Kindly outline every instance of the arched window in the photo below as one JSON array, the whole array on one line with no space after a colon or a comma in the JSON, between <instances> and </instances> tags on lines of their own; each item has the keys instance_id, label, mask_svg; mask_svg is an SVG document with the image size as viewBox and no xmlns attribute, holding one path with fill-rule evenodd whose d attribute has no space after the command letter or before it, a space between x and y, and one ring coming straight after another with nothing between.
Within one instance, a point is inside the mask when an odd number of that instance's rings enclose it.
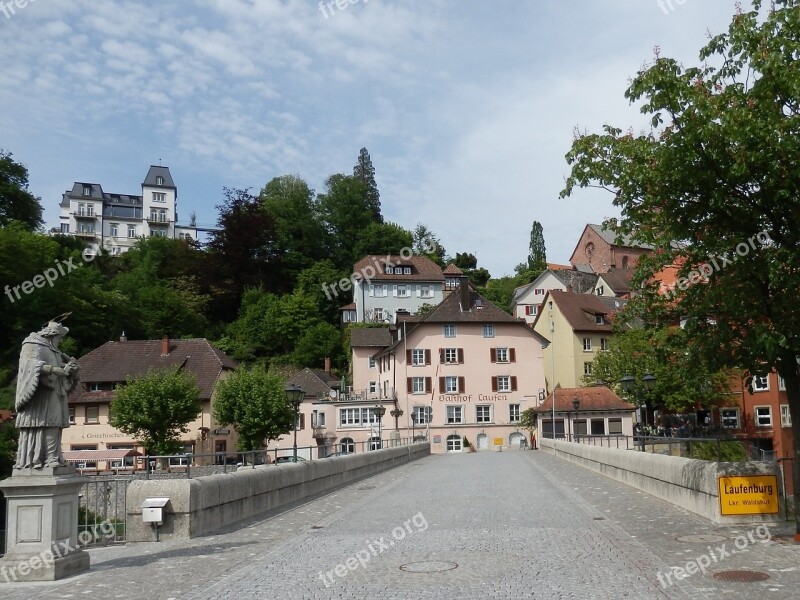
<instances>
[{"instance_id":1,"label":"arched window","mask_svg":"<svg viewBox=\"0 0 800 600\"><path fill-rule=\"evenodd\" d=\"M339 444L339 452L346 452L351 453L355 452L355 446L353 438L346 437L341 440Z\"/></svg>"},{"instance_id":2,"label":"arched window","mask_svg":"<svg viewBox=\"0 0 800 600\"><path fill-rule=\"evenodd\" d=\"M629 257L626 255L625 254L622 258L622 269L628 269L629 267Z\"/></svg>"},{"instance_id":3,"label":"arched window","mask_svg":"<svg viewBox=\"0 0 800 600\"><path fill-rule=\"evenodd\" d=\"M446 447L448 452L455 451L462 451L462 440L460 435L456 434L452 434L447 437L446 443Z\"/></svg>"}]
</instances>

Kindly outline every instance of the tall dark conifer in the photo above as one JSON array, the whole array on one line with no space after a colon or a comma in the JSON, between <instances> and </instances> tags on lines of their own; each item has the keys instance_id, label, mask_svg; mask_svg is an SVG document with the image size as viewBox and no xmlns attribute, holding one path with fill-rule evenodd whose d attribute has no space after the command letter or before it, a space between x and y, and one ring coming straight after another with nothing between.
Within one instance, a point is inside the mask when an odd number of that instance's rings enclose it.
<instances>
[{"instance_id":1,"label":"tall dark conifer","mask_svg":"<svg viewBox=\"0 0 800 600\"><path fill-rule=\"evenodd\" d=\"M379 223L383 223L383 217L381 213L381 206L379 190L375 181L375 170L372 164L369 153L366 148L362 148L359 153L358 161L353 170L354 177L363 183L365 191L367 203L375 219Z\"/></svg>"}]
</instances>

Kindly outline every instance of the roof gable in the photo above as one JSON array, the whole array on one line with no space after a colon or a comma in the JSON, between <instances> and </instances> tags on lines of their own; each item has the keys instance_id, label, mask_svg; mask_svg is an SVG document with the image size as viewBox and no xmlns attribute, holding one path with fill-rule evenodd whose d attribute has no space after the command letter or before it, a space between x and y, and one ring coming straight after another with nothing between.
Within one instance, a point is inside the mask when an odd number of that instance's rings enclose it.
<instances>
[{"instance_id":1,"label":"roof gable","mask_svg":"<svg viewBox=\"0 0 800 600\"><path fill-rule=\"evenodd\" d=\"M553 410L553 400L555 395L555 412L574 412L573 400L580 399L579 412L602 411L616 411L629 412L635 410L635 406L623 400L619 396L606 386L593 386L578 388L556 388L545 400L540 406L535 408L536 413L546 413Z\"/></svg>"}]
</instances>

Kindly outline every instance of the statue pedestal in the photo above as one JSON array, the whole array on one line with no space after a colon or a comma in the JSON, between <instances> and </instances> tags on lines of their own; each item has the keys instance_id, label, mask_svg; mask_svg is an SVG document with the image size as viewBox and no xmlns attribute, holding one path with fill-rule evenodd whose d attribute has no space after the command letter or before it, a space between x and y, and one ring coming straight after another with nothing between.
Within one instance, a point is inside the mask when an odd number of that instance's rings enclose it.
<instances>
[{"instance_id":1,"label":"statue pedestal","mask_svg":"<svg viewBox=\"0 0 800 600\"><path fill-rule=\"evenodd\" d=\"M0 482L0 488L7 499L6 555L0 559L0 583L20 581L51 581L61 579L88 570L90 561L88 553L78 548L78 513L80 488L87 479L76 475L72 466L54 468L15 470L12 477Z\"/></svg>"}]
</instances>

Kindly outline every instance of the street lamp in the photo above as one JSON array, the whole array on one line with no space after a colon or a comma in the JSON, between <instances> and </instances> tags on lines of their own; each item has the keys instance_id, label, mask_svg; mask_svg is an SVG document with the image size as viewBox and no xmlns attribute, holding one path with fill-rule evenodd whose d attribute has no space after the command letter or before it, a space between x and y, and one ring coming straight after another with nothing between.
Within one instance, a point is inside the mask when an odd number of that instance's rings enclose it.
<instances>
[{"instance_id":1,"label":"street lamp","mask_svg":"<svg viewBox=\"0 0 800 600\"><path fill-rule=\"evenodd\" d=\"M399 427L398 423L399 417L401 417L404 413L403 409L398 408L394 408L394 409L390 411L390 415L395 418L395 430L399 432Z\"/></svg>"},{"instance_id":2,"label":"street lamp","mask_svg":"<svg viewBox=\"0 0 800 600\"><path fill-rule=\"evenodd\" d=\"M578 412L580 404L580 399L576 397L572 400L572 405L575 412L574 427L573 429L574 433L574 437L577 441L577 422Z\"/></svg>"},{"instance_id":3,"label":"street lamp","mask_svg":"<svg viewBox=\"0 0 800 600\"><path fill-rule=\"evenodd\" d=\"M629 393L633 392L633 395L643 409L643 420L645 427L647 424L647 403L648 393L638 394L636 388L636 379L632 376L627 374L618 381L625 392ZM647 372L641 379L645 392L651 392L658 378ZM640 433L641 443L641 450L644 451L644 438L643 440L644 428Z\"/></svg>"},{"instance_id":4,"label":"street lamp","mask_svg":"<svg viewBox=\"0 0 800 600\"><path fill-rule=\"evenodd\" d=\"M301 388L292 384L287 386L285 389L285 393L288 401L294 408L295 413L294 430L294 441L293 448L294 462L297 463L297 429L299 417L299 409L305 397L305 391Z\"/></svg>"},{"instance_id":5,"label":"street lamp","mask_svg":"<svg viewBox=\"0 0 800 600\"><path fill-rule=\"evenodd\" d=\"M378 448L382 448L382 419L387 409L380 404L375 406L374 413L378 419L379 429L379 435Z\"/></svg>"}]
</instances>

